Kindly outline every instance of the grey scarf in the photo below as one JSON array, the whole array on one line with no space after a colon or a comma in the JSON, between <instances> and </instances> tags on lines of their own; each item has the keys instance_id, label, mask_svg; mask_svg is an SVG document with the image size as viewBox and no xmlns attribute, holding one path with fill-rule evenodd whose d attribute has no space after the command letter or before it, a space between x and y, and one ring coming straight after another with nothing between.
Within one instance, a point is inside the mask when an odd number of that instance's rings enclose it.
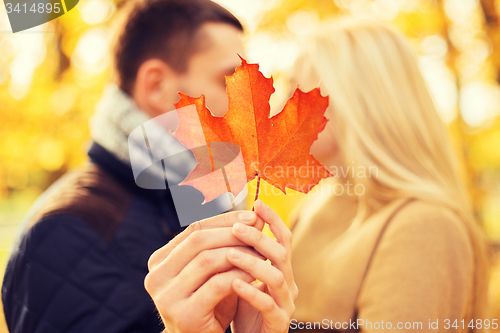
<instances>
[{"instance_id":1,"label":"grey scarf","mask_svg":"<svg viewBox=\"0 0 500 333\"><path fill-rule=\"evenodd\" d=\"M103 147L124 163L131 165L138 185L145 188L156 189L165 188L165 177L170 185L175 185L182 181L197 163L191 153L176 139L168 133L169 129L174 130L178 125L178 120L175 112L169 112L168 119L163 116L157 118L162 120L150 119L144 112L139 109L131 97L130 97L114 84L110 84L106 88L102 98L96 106L96 111L90 122L91 135L95 142ZM154 177L148 181L140 183L138 178L140 173L146 169ZM168 166L160 160L171 157L168 161Z\"/></svg>"},{"instance_id":2,"label":"grey scarf","mask_svg":"<svg viewBox=\"0 0 500 333\"><path fill-rule=\"evenodd\" d=\"M175 131L179 124L176 112L170 112L150 120L147 115L139 109L132 99L114 84L110 84L105 90L102 98L96 107L96 111L90 122L91 135L94 140L121 161L132 167L136 184L141 187L148 189L166 189L167 181L174 202L181 227L185 226L195 221L210 217L231 209L235 208L234 203L228 193L220 196L216 199L206 204L197 203L194 198L201 200L200 193L193 188L189 190L189 186L177 186L198 163L190 151L168 132ZM244 208L246 192L240 198L238 209Z\"/></svg>"}]
</instances>

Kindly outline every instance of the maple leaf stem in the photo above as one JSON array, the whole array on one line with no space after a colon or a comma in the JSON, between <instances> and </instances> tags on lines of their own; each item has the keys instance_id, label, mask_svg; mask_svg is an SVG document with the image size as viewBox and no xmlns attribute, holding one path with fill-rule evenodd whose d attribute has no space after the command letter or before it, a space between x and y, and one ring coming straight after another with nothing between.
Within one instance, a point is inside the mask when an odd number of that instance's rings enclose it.
<instances>
[{"instance_id":1,"label":"maple leaf stem","mask_svg":"<svg viewBox=\"0 0 500 333\"><path fill-rule=\"evenodd\" d=\"M258 199L260 184L260 179L261 179L260 175L258 175L257 180L256 195L255 194L254 205L255 203ZM253 206L252 211L254 211L254 207Z\"/></svg>"}]
</instances>

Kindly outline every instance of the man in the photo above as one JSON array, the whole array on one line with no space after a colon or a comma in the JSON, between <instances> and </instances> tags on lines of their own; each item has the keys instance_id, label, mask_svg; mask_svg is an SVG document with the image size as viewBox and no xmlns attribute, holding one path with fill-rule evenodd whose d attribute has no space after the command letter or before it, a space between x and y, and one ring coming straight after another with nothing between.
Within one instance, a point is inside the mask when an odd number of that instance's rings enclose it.
<instances>
[{"instance_id":1,"label":"man","mask_svg":"<svg viewBox=\"0 0 500 333\"><path fill-rule=\"evenodd\" d=\"M131 168L127 138L132 131L150 119L171 111L180 91L192 96L206 95L206 103L215 115L223 115L227 109L224 75L230 75L240 63L238 55L244 53L240 35L243 29L239 21L225 9L208 0L148 0L133 2L125 11L123 23L118 30L114 57L118 84L107 89L92 122L91 130L94 141L89 151L90 163L84 168L65 176L37 201L9 260L2 288L2 298L7 325L11 332L160 332L163 326L153 303L144 287L144 279L148 271L147 262L153 252L167 243L181 229L170 190L152 190L138 187ZM207 204L201 208L202 194L196 191L185 194L198 213L194 217L201 218L222 212L215 206ZM187 156L181 157L176 169L168 169L169 176L182 178L193 165Z\"/></svg>"}]
</instances>

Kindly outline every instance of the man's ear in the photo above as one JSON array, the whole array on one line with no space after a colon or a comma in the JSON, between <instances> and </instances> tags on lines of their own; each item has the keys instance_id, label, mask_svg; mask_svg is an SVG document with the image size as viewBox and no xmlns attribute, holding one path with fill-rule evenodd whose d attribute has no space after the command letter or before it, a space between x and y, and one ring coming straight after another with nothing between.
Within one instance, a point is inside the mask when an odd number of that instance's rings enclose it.
<instances>
[{"instance_id":1,"label":"man's ear","mask_svg":"<svg viewBox=\"0 0 500 333\"><path fill-rule=\"evenodd\" d=\"M178 75L168 64L158 59L149 59L141 64L138 70L132 96L138 107L146 113L149 117L153 118L174 109L173 103L178 99L177 93L178 89Z\"/></svg>"}]
</instances>

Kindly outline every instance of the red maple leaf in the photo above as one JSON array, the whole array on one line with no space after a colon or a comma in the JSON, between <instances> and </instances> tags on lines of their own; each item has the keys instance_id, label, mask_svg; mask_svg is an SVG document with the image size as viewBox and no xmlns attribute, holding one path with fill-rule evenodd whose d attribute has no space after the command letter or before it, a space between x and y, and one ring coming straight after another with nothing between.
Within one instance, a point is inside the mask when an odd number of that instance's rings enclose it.
<instances>
[{"instance_id":1,"label":"red maple leaf","mask_svg":"<svg viewBox=\"0 0 500 333\"><path fill-rule=\"evenodd\" d=\"M193 98L181 93L180 100L176 105L180 125L173 135L194 153L198 164L181 184L193 186L203 193L207 202L229 191L235 196L242 191L246 183L258 176L285 193L285 187L306 193L323 178L333 176L328 170L309 153L310 147L327 123L324 113L328 105L328 97L322 97L318 88L305 93L297 88L280 113L270 118L270 110L269 99L274 90L272 78L266 78L259 70L258 64L249 64L242 58L242 62L233 75L226 77L226 91L229 99L228 112L222 117L215 117L205 105L205 97Z\"/></svg>"}]
</instances>

